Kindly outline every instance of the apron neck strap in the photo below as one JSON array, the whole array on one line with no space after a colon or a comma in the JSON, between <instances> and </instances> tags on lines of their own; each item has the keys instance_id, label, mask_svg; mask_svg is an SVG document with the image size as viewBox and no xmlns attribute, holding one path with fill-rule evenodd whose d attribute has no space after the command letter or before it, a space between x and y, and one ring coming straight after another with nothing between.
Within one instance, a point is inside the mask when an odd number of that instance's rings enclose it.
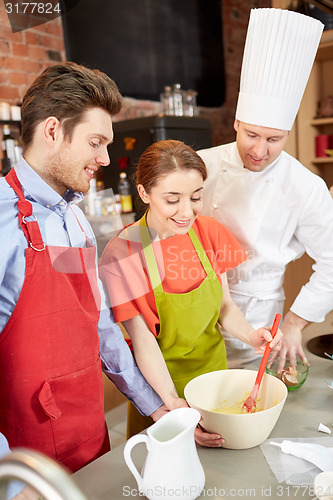
<instances>
[{"instance_id":1,"label":"apron neck strap","mask_svg":"<svg viewBox=\"0 0 333 500\"><path fill-rule=\"evenodd\" d=\"M149 274L153 290L158 291L163 291L160 275L155 257L148 226L147 223L147 219L148 209L140 220L140 230L141 240ZM214 272L211 264L193 228L191 227L188 234L197 253L200 261L207 276Z\"/></svg>"},{"instance_id":2,"label":"apron neck strap","mask_svg":"<svg viewBox=\"0 0 333 500\"><path fill-rule=\"evenodd\" d=\"M151 282L152 287L154 291L163 291L161 281L160 275L155 257L148 226L147 223L147 217L148 209L140 220L140 232L141 240L146 261L147 267Z\"/></svg>"},{"instance_id":3,"label":"apron neck strap","mask_svg":"<svg viewBox=\"0 0 333 500\"><path fill-rule=\"evenodd\" d=\"M14 168L13 167L5 177L6 181L19 197L17 207L19 211L19 222L25 236L30 247L37 251L42 251L46 248L42 238L37 220L34 214L32 205L29 201L25 199L22 187L18 179ZM32 216L34 220L26 220Z\"/></svg>"}]
</instances>

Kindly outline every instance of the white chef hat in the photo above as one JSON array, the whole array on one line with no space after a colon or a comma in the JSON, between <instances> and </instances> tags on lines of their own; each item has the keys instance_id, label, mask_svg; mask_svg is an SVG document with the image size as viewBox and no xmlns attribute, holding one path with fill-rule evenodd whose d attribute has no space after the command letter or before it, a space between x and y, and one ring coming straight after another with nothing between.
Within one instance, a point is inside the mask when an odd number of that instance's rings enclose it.
<instances>
[{"instance_id":1,"label":"white chef hat","mask_svg":"<svg viewBox=\"0 0 333 500\"><path fill-rule=\"evenodd\" d=\"M236 113L236 119L249 124L284 130L291 130L311 71L324 26L321 22L313 18L292 11L269 8L251 10L242 64L240 88Z\"/></svg>"}]
</instances>

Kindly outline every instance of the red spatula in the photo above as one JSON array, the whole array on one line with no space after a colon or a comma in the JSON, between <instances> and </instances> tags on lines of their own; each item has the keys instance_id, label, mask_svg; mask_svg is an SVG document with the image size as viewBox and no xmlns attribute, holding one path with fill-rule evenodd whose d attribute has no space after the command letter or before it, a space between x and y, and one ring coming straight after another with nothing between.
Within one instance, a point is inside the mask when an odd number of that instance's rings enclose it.
<instances>
[{"instance_id":1,"label":"red spatula","mask_svg":"<svg viewBox=\"0 0 333 500\"><path fill-rule=\"evenodd\" d=\"M261 363L258 372L255 382L254 386L250 394L245 401L242 407L242 413L252 413L256 411L256 405L257 397L259 389L263 376L265 370L269 355L271 351L270 343L267 343ZM281 314L276 314L271 331L272 338L274 338L278 328L281 318Z\"/></svg>"}]
</instances>

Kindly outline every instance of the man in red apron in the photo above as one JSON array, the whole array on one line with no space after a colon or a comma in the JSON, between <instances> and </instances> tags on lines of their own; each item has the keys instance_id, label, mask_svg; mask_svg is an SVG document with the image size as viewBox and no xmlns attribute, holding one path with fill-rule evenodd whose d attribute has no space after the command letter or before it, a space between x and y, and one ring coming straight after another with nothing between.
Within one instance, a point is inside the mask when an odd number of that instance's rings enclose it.
<instances>
[{"instance_id":1,"label":"man in red apron","mask_svg":"<svg viewBox=\"0 0 333 500\"><path fill-rule=\"evenodd\" d=\"M0 223L2 230L0 276L0 430L6 437L11 448L19 446L33 448L61 462L74 472L110 449L104 414L103 388L101 366L118 387L144 414L159 418L164 412L162 402L140 374L120 331L101 298L96 269L96 253L95 240L90 227L82 213L75 205L89 189L91 180L99 167L110 164L107 147L113 138L111 117L121 109L121 96L113 81L103 74L72 63L66 63L47 68L35 81L24 96L22 107L22 138L24 156L5 178L0 180Z\"/></svg>"}]
</instances>

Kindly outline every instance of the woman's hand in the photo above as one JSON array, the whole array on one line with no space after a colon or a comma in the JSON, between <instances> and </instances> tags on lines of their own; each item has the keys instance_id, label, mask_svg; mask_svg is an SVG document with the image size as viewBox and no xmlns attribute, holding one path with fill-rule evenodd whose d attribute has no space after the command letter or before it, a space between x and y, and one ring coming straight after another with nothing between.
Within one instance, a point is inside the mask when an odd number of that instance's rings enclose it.
<instances>
[{"instance_id":1,"label":"woman's hand","mask_svg":"<svg viewBox=\"0 0 333 500\"><path fill-rule=\"evenodd\" d=\"M256 354L263 354L267 343L270 343L270 347L275 351L279 351L281 348L283 336L282 330L278 329L273 340L270 332L271 328L265 327L267 328L260 328L254 331L250 335L250 344L254 347Z\"/></svg>"},{"instance_id":2,"label":"woman's hand","mask_svg":"<svg viewBox=\"0 0 333 500\"><path fill-rule=\"evenodd\" d=\"M196 442L202 446L207 447L220 447L225 440L218 434L209 433L202 428L199 424L195 430L194 435ZM150 416L156 421L168 412L178 408L189 407L188 403L183 398L177 398L167 407L163 405Z\"/></svg>"},{"instance_id":3,"label":"woman's hand","mask_svg":"<svg viewBox=\"0 0 333 500\"><path fill-rule=\"evenodd\" d=\"M196 442L202 446L207 447L212 447L217 448L221 447L225 440L218 434L210 433L204 430L199 424L195 430L194 434L195 440Z\"/></svg>"}]
</instances>

